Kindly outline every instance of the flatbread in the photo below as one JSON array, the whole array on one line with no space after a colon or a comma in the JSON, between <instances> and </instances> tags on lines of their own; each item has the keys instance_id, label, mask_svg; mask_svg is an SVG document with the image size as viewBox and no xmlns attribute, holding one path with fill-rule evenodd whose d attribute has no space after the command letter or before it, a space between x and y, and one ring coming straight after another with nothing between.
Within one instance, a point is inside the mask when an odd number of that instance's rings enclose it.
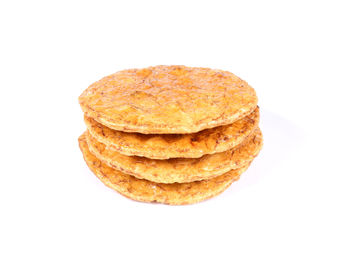
<instances>
[{"instance_id":1,"label":"flatbread","mask_svg":"<svg viewBox=\"0 0 350 255\"><path fill-rule=\"evenodd\" d=\"M211 154L226 151L238 145L250 134L257 128L259 121L259 108L257 107L251 114L231 124L203 130L199 132L190 134L151 134L131 133L114 130L103 125L93 119L86 116L84 118L87 128L92 136L100 142L108 146L109 149L114 150L122 154L130 156L141 156L154 159L165 159L182 157L187 158L199 158L206 154Z\"/></svg>"},{"instance_id":2,"label":"flatbread","mask_svg":"<svg viewBox=\"0 0 350 255\"><path fill-rule=\"evenodd\" d=\"M158 160L135 156L126 156L114 151L109 150L104 144L100 143L87 132L86 137L90 152L103 162L113 168L141 179L146 179L154 182L163 183L175 183L173 182L183 183L212 178L223 174L233 169L239 168L250 163L258 154L262 146L262 132L258 129L240 146L224 152L214 154L206 155L200 158L176 158L165 160Z\"/></svg>"},{"instance_id":3,"label":"flatbread","mask_svg":"<svg viewBox=\"0 0 350 255\"><path fill-rule=\"evenodd\" d=\"M167 204L178 205L190 204L202 201L217 195L229 187L231 183L239 179L240 175L249 167L245 166L239 169L230 171L225 174L209 180L199 181L189 183L163 184L156 183L136 178L109 167L103 163L98 159L89 151L84 134L79 137L79 144L85 160L88 166L95 175L107 186L115 190L121 194L131 199L146 202L155 202Z\"/></svg>"},{"instance_id":4,"label":"flatbread","mask_svg":"<svg viewBox=\"0 0 350 255\"><path fill-rule=\"evenodd\" d=\"M79 97L79 102L84 113L109 128L126 132L135 132L147 134L173 134L194 133L202 130L232 123L241 118L250 114L257 107L257 97L254 89L245 82L230 72L205 68L194 68L182 66L155 66L143 69L129 69L112 74L90 85Z\"/></svg>"}]
</instances>

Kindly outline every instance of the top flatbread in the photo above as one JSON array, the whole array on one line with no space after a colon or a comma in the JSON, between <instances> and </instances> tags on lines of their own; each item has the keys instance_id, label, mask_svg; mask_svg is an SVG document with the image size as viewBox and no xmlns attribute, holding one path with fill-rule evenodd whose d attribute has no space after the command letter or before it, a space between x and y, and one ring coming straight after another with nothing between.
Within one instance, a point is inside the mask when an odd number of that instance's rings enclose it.
<instances>
[{"instance_id":1,"label":"top flatbread","mask_svg":"<svg viewBox=\"0 0 350 255\"><path fill-rule=\"evenodd\" d=\"M156 66L143 69L131 69L117 72L98 81L89 86L79 97L79 102L85 114L109 128L126 132L136 132L148 134L171 134L192 133L222 125L229 124L249 114L256 108L257 98L254 89L245 82L230 72L205 68L193 68L182 66Z\"/></svg>"}]
</instances>

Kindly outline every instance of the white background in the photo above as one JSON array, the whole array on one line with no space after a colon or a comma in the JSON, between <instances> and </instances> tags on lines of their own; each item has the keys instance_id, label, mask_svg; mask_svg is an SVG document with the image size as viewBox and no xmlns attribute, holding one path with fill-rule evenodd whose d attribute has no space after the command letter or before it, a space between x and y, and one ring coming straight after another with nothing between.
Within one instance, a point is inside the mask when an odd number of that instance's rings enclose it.
<instances>
[{"instance_id":1,"label":"white background","mask_svg":"<svg viewBox=\"0 0 350 255\"><path fill-rule=\"evenodd\" d=\"M350 254L349 197L350 193L349 134L350 9L347 1L188 1L0 1L0 103L1 117L0 148L1 152L0 177L0 254L252 254ZM229 70L244 79L256 89L262 114L261 127L265 136L265 146L249 170L223 194L211 200L190 206L170 206L133 202L104 186L87 168L78 147L77 137L84 131L83 117L77 98L88 85L104 76L122 69L149 66L159 64L179 64Z\"/></svg>"}]
</instances>

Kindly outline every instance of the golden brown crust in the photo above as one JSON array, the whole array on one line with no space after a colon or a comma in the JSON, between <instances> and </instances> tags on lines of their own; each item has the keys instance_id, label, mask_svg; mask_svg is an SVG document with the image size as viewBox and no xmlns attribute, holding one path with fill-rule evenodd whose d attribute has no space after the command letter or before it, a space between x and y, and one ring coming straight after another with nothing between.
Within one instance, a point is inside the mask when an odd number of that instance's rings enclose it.
<instances>
[{"instance_id":1,"label":"golden brown crust","mask_svg":"<svg viewBox=\"0 0 350 255\"><path fill-rule=\"evenodd\" d=\"M110 149L125 155L131 156L135 155L155 159L165 159L182 157L185 158L198 158L206 154L211 154L226 151L238 145L250 134L257 128L259 120L259 108L257 107L251 114L231 124L203 130L197 133L187 134L152 134L130 133L123 132L111 129L101 124L93 119L86 116L84 119L90 134L100 142L105 144Z\"/></svg>"},{"instance_id":2,"label":"golden brown crust","mask_svg":"<svg viewBox=\"0 0 350 255\"><path fill-rule=\"evenodd\" d=\"M254 89L245 82L230 72L205 68L193 68L182 66L156 66L143 69L131 69L117 72L102 79L89 86L79 97L80 104L85 114L104 125L116 130L149 134L167 134L194 133L206 129L229 124L249 114L256 108L257 98Z\"/></svg>"},{"instance_id":3,"label":"golden brown crust","mask_svg":"<svg viewBox=\"0 0 350 255\"><path fill-rule=\"evenodd\" d=\"M90 152L103 162L113 168L141 179L146 179L154 182L163 183L175 183L173 182L183 183L212 178L223 174L233 169L239 168L250 163L258 154L262 146L262 136L261 132L258 128L252 135L248 137L244 143L238 147L224 152L214 154L206 155L200 158L176 158L165 160L158 160L135 156L126 156L114 151L109 150L104 144L100 143L86 131L86 139Z\"/></svg>"},{"instance_id":4,"label":"golden brown crust","mask_svg":"<svg viewBox=\"0 0 350 255\"><path fill-rule=\"evenodd\" d=\"M104 164L93 155L89 151L84 134L79 137L79 145L85 160L88 166L95 175L107 186L115 190L121 194L131 199L146 202L154 202L177 205L191 204L205 200L219 194L229 187L232 182L238 180L240 176L249 166L245 166L239 169L230 171L225 174L209 180L200 181L188 183L163 184L151 182L146 180L138 179L132 176L123 173Z\"/></svg>"}]
</instances>

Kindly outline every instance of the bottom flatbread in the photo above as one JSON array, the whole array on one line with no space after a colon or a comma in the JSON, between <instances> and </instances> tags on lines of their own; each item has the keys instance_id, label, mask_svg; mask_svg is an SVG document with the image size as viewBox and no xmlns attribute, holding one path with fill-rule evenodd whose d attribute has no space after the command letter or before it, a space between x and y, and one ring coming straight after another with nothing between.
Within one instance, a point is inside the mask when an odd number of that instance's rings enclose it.
<instances>
[{"instance_id":1,"label":"bottom flatbread","mask_svg":"<svg viewBox=\"0 0 350 255\"><path fill-rule=\"evenodd\" d=\"M198 181L187 183L178 183L168 184L158 183L136 178L130 175L123 173L108 166L95 157L89 150L86 140L85 133L79 137L79 145L85 160L88 166L95 175L107 186L115 190L121 194L133 200L145 202L155 202L174 205L180 205L196 203L210 198L219 194L229 187L233 182L238 180L241 174L247 169L249 165L236 169L230 171L222 175L208 180Z\"/></svg>"}]
</instances>

